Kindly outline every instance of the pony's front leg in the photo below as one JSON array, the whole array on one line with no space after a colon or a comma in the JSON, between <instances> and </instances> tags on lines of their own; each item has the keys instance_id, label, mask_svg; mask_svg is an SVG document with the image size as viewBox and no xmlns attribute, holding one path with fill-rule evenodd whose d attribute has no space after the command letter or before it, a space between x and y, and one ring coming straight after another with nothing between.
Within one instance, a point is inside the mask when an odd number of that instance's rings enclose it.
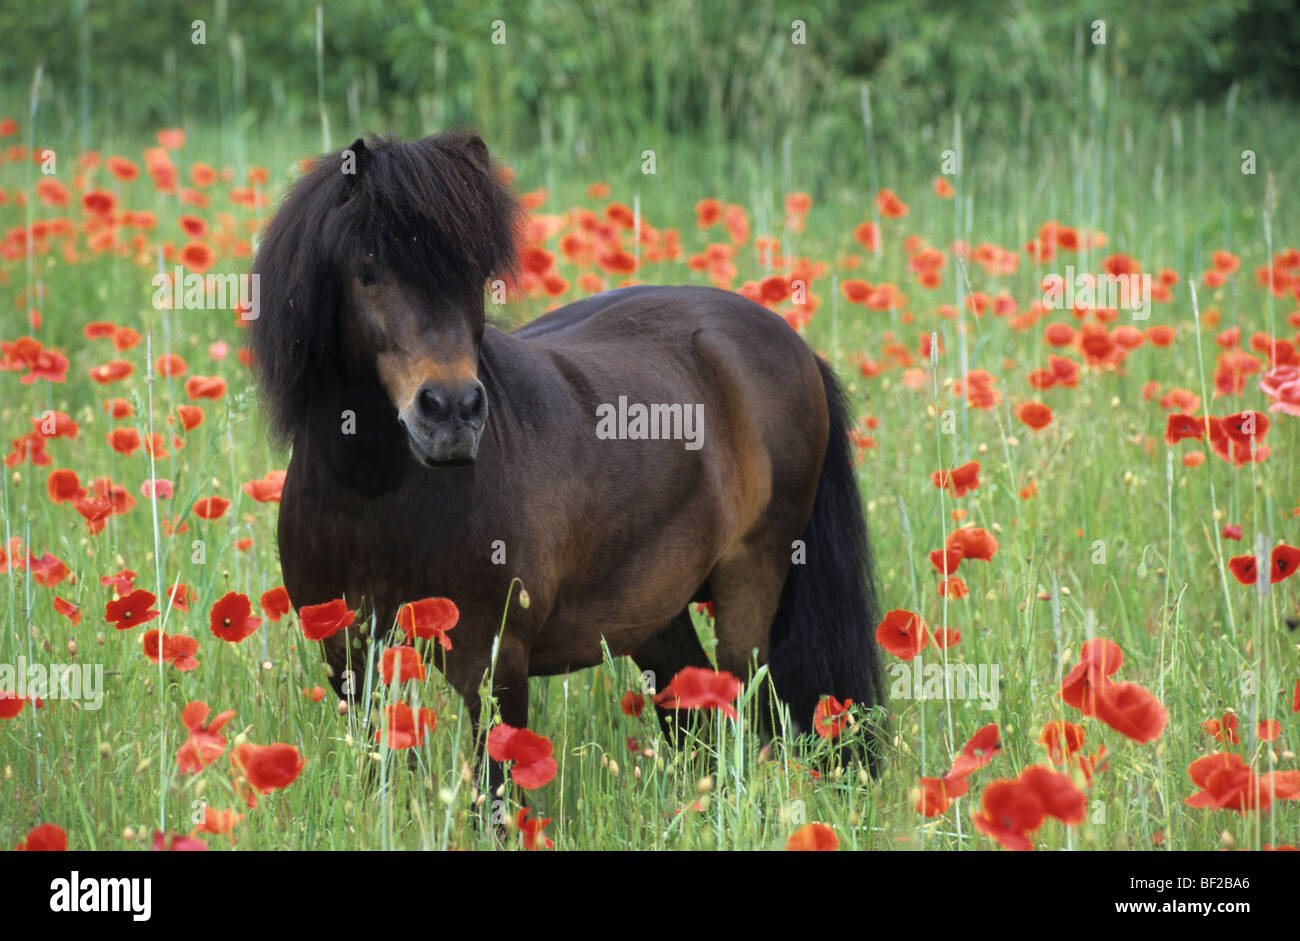
<instances>
[{"instance_id":1,"label":"pony's front leg","mask_svg":"<svg viewBox=\"0 0 1300 941\"><path fill-rule=\"evenodd\" d=\"M526 648L504 637L494 664L488 662L477 674L478 682L471 689L462 684L471 679L468 673L452 678L453 684L459 689L471 714L475 746L476 767L481 781L485 771L487 780L485 805L492 819L500 821L497 811L504 813L507 776L503 762L492 760L486 749L487 741L493 727L498 724L492 711L486 708L480 691L486 689L490 680L491 697L495 702L501 723L517 728L526 728L528 723L528 664Z\"/></svg>"}]
</instances>

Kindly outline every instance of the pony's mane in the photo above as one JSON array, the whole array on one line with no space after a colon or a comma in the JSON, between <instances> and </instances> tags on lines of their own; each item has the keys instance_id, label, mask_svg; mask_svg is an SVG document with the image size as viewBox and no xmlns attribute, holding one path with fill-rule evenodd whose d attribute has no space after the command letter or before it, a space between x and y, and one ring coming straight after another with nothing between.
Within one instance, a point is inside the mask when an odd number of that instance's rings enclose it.
<instances>
[{"instance_id":1,"label":"pony's mane","mask_svg":"<svg viewBox=\"0 0 1300 941\"><path fill-rule=\"evenodd\" d=\"M365 252L373 252L396 277L432 296L446 296L462 302L481 297L485 281L493 275L508 276L516 271L518 227L523 213L493 166L483 142L470 132L453 131L411 142L374 137L355 156L356 174L342 173L347 148L315 159L313 168L294 184L262 236L252 271L259 277L260 310L250 329L254 366L276 438L286 440L305 419L318 387L338 377L342 358L337 321L351 264Z\"/></svg>"}]
</instances>

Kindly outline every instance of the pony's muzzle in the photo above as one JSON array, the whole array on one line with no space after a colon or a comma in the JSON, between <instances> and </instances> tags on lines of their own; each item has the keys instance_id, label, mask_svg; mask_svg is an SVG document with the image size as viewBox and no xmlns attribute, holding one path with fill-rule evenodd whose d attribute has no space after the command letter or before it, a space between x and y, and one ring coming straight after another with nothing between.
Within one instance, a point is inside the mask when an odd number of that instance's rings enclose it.
<instances>
[{"instance_id":1,"label":"pony's muzzle","mask_svg":"<svg viewBox=\"0 0 1300 941\"><path fill-rule=\"evenodd\" d=\"M481 382L473 380L453 388L431 380L423 383L417 391L410 405L399 414L399 420L407 432L411 449L416 458L427 466L473 463L488 413L487 394Z\"/></svg>"}]
</instances>

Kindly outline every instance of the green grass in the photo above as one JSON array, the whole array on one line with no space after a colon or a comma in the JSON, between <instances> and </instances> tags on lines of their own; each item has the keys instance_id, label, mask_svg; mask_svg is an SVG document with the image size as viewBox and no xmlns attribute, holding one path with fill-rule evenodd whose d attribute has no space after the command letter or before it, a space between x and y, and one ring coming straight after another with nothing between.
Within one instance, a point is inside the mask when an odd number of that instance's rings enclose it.
<instances>
[{"instance_id":1,"label":"green grass","mask_svg":"<svg viewBox=\"0 0 1300 941\"><path fill-rule=\"evenodd\" d=\"M1283 337L1294 301L1272 299L1252 282L1268 251L1295 244L1296 120L1264 103L1178 115L1147 112L1132 89L1099 81L1095 110L1039 103L1021 138L983 139L953 123L907 153L872 152L878 181L822 173L822 153L809 147L682 140L628 144L628 159L575 169L566 152L508 153L521 191L548 185L547 212L600 204L582 195L587 182L610 181L616 201L639 201L649 224L679 227L688 254L720 235L695 232L692 204L708 195L746 206L756 235L784 236L786 251L831 265L812 290L822 300L806 337L840 369L860 413L880 420L859 475L886 604L962 630L953 660L1001 667L998 709L971 702L892 700L883 776L867 781L855 765L811 777L812 758L781 743L761 760L754 737L724 722L716 745L685 756L662 741L650 709L638 720L620 714L619 697L641 683L629 660L532 684L532 729L552 739L560 773L527 800L560 849L779 849L800 821L831 823L844 849L987 849L968 818L985 784L1046 760L1037 733L1052 718L1084 722L1090 751L1104 743L1110 763L1088 790L1089 820L1075 829L1049 822L1036 836L1044 849L1207 848L1300 842L1295 804L1250 817L1186 808L1189 763L1217 747L1200 723L1233 708L1248 734L1260 717L1282 720L1280 740L1237 746L1261 770L1294 768L1300 719L1289 710L1300 661L1284 618L1295 615L1300 578L1258 594L1223 575L1227 556L1281 540L1299 544L1300 420L1274 415L1269 461L1236 471L1213 456L1193 469L1161 441L1165 413L1141 394L1148 380L1201 392L1213 371L1213 330L1197 335L1188 285L1220 247L1239 254L1243 268L1216 292L1197 282L1199 304L1249 335L1272 324ZM0 658L102 664L107 676L103 710L57 701L0 724L0 846L13 846L38 822L63 825L76 848L146 847L150 831L189 832L200 804L244 810L233 843L242 849L470 848L494 845L480 826L465 707L438 677L417 694L439 722L414 759L377 747L356 715L340 716L331 697L314 704L300 690L327 682L317 651L292 622L268 623L239 647L218 642L205 627L208 607L230 589L256 595L279 584L273 505L254 504L238 487L287 461L268 447L255 395L233 353L240 338L228 315L150 308L152 265L104 255L71 266L56 252L0 261L5 298L39 285L45 325L37 336L71 358L68 383L23 385L4 373L0 427L15 438L47 407L68 412L82 424L78 439L50 442L51 466L8 468L0 497L5 535L64 559L77 578L50 590L21 575L0 578ZM1034 391L1024 377L1047 360L1040 326L1020 334L995 317L937 320L938 304L961 305L967 288L950 253L941 290L923 292L908 273L901 241L914 232L946 251L955 236L1017 249L1048 219L1108 233L1107 249L1072 261L1088 271L1109 251L1131 252L1150 271L1173 266L1183 276L1172 303L1156 306L1151 321L1179 327L1173 347L1136 349L1120 372L1084 369L1078 389ZM153 350L184 354L192 372L225 376L231 391L153 473L143 452L123 458L106 447L102 399L120 395L136 403L136 426L162 428L170 407L185 400L181 379L145 383L144 344L121 355L80 335L89 320L109 320L152 334ZM178 772L181 708L192 699L235 711L231 740L296 744L308 762L298 781L247 811L233 794L226 757L195 777ZM1054 693L1092 634L1119 642L1127 659L1119 677L1144 684L1167 706L1170 724L1156 744L1138 745L1063 705ZM162 629L199 637L201 668L187 675L148 662L139 649L144 627L120 633L103 623L104 576L125 566L152 592L180 577L199 593L190 613L166 611ZM147 476L174 479L177 494L158 514L185 513L191 531L173 540L158 531L145 500L92 537L71 507L49 505L44 479L57 466L123 483L134 496ZM980 459L982 487L956 504L1001 541L994 562L962 564L971 595L945 603L926 557L953 527L953 501L930 484L930 471ZM192 126L179 163L269 167L277 194L294 160L317 150L319 139ZM1000 725L1004 750L946 815L927 822L910 805L919 776L941 776L970 734L989 721ZM942 332L946 350L917 392L903 386L898 368L868 380L855 369L856 353L878 358L888 331L913 350L928 330ZM885 249L852 273L838 266L856 224L873 216L875 187L893 187L912 208L906 219L884 221ZM847 304L830 275L898 284L916 320ZM1023 255L1016 275L996 278L972 266L969 289L1012 294L1022 310L1039 296L1038 279L1062 263L1035 266ZM965 410L947 387L969 367L993 371L1005 401L992 411ZM157 238L176 239L179 207L142 181L119 187L126 208L158 212ZM940 201L929 187L946 147L962 153L957 199ZM815 198L805 233L783 232L782 196L801 189ZM136 364L136 375L113 387L92 384L86 370L118 355ZM1010 411L1029 398L1050 404L1055 422L1033 434ZM235 501L223 520L208 524L187 513L195 498L212 493ZM644 281L705 283L681 261L646 267ZM0 166L0 186L12 195L38 178L22 160ZM1208 402L1213 415L1265 406L1250 382L1244 395ZM10 201L0 208L4 229L53 213ZM0 315L4 340L29 333L21 301ZM104 139L96 149L136 158L149 141ZM84 606L78 628L51 610L54 593ZM737 254L738 284L762 273L749 245ZM1241 523L1247 540L1237 548L1216 536L1223 522ZM524 322L547 306L537 299L512 306L507 317ZM642 146L657 147L658 174L638 173ZM76 148L59 149L60 178L70 186ZM209 363L205 348L220 338L232 347L223 364ZM1255 149L1261 172L1242 175L1239 152ZM942 434L940 415L955 408L957 434ZM247 262L222 255L216 270L245 271ZM206 564L193 564L191 539L205 541ZM1039 495L1023 501L1017 491L1032 479ZM1266 228L1267 185L1276 193Z\"/></svg>"}]
</instances>

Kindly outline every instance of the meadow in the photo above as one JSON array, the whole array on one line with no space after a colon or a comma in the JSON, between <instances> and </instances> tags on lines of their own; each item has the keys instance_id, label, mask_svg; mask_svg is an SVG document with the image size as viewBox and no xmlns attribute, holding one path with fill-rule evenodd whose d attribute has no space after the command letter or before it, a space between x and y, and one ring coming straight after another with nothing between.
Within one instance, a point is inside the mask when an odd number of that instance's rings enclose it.
<instances>
[{"instance_id":1,"label":"meadow","mask_svg":"<svg viewBox=\"0 0 1300 941\"><path fill-rule=\"evenodd\" d=\"M1300 311L1300 237L1294 222L1300 114L1264 100L1164 111L1143 103L1141 87L1092 63L1075 98L1024 109L1017 133L985 134L977 118L958 112L902 149L882 146L865 91L853 134L834 143L859 154L860 171L827 171L822 149L787 131L755 145L655 136L574 160L561 150L490 145L530 212L521 273L492 317L522 324L556 305L625 283L712 284L748 295L788 319L845 379L860 420L852 436L885 610L886 705L879 778L835 751L873 720L859 704L812 742L762 745L745 722L700 710L713 735L680 750L664 739L631 661L532 683L531 730L550 740L556 773L538 788L510 784L497 811L506 836L485 826L465 707L438 676L364 690L374 711L341 709L298 616L261 599L281 585L275 538L277 479L289 456L269 445L235 310L155 305L155 274L243 274L278 197L330 134L196 121L148 135L110 130L94 141L36 130L17 107L0 125L1 430L8 445L1 493L0 662L102 668L102 700L0 697L0 846L11 849L42 824L60 827L70 848L347 849L770 849L832 843L842 849L1257 849L1300 844L1300 577ZM1053 288L1080 275L1150 275L1148 302L1053 304ZM213 631L213 606L233 591L263 620L237 643ZM1047 767L1059 806L1027 808L1023 791ZM961 667L978 683L959 699L932 682L935 671ZM431 711L430 728L390 729L396 702ZM1100 704L1080 683L1121 690ZM696 611L697 627L711 650L709 612Z\"/></svg>"}]
</instances>

